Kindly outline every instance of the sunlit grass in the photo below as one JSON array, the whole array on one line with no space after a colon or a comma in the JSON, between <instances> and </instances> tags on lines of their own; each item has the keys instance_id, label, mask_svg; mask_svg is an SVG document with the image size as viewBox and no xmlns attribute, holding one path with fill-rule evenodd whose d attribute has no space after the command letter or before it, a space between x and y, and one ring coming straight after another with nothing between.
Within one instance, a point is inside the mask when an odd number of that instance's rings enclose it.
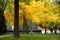
<instances>
[{"instance_id":1,"label":"sunlit grass","mask_svg":"<svg viewBox=\"0 0 60 40\"><path fill-rule=\"evenodd\" d=\"M34 35L26 34L21 34L19 39L16 40L60 40L60 35L50 34L32 34ZM0 38L0 40L13 40L13 37L11 36L7 37Z\"/></svg>"}]
</instances>

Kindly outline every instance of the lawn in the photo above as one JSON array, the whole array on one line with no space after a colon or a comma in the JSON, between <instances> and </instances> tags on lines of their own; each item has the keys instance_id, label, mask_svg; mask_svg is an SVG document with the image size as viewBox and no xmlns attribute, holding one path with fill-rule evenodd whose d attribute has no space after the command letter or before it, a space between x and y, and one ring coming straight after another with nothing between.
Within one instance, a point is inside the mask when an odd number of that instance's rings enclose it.
<instances>
[{"instance_id":1,"label":"lawn","mask_svg":"<svg viewBox=\"0 0 60 40\"><path fill-rule=\"evenodd\" d=\"M60 40L60 35L52 34L32 34L34 35L26 34L22 34L19 36L22 36L18 39L21 40ZM6 37L0 38L0 40L13 40L13 37L11 36Z\"/></svg>"}]
</instances>

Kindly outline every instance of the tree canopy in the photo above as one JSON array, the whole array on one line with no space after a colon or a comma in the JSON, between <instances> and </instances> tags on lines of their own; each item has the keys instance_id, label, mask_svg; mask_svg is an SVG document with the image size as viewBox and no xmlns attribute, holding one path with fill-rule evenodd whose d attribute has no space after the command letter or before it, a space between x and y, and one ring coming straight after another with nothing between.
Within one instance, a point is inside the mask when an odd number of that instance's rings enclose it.
<instances>
[{"instance_id":1,"label":"tree canopy","mask_svg":"<svg viewBox=\"0 0 60 40\"><path fill-rule=\"evenodd\" d=\"M29 19L33 21L31 22L36 22L36 23L38 26L41 22L44 28L45 24L47 27L49 26L51 22L55 23L55 24L60 22L60 15L59 17L60 13L60 9L58 5L58 4L55 3L50 1L51 0L20 0L19 5L20 5L19 10L20 8L19 13L19 21L20 25L23 25L24 19L23 21L23 16L24 14L27 20ZM6 9L4 13L5 18L7 21L8 22L9 22L11 26L14 25L14 2L11 0L7 5ZM46 23L47 23L47 24L46 25Z\"/></svg>"}]
</instances>

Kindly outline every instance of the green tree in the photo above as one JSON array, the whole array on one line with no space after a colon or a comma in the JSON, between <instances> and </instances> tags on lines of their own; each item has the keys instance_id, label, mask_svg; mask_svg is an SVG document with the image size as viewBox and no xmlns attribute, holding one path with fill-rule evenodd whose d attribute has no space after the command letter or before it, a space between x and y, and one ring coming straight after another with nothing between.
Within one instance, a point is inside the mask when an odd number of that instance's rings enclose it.
<instances>
[{"instance_id":1,"label":"green tree","mask_svg":"<svg viewBox=\"0 0 60 40\"><path fill-rule=\"evenodd\" d=\"M4 12L6 5L7 1L6 3L7 0L0 0L0 35L5 34L7 30L6 28L5 21Z\"/></svg>"}]
</instances>

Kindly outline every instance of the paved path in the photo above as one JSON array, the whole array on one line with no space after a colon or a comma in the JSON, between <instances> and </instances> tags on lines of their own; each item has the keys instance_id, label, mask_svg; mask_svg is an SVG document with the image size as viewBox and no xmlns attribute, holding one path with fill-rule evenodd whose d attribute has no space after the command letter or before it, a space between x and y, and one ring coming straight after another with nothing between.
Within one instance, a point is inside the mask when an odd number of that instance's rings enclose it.
<instances>
[{"instance_id":1,"label":"paved path","mask_svg":"<svg viewBox=\"0 0 60 40\"><path fill-rule=\"evenodd\" d=\"M13 36L11 35L4 35L0 36L0 38L4 37Z\"/></svg>"}]
</instances>

